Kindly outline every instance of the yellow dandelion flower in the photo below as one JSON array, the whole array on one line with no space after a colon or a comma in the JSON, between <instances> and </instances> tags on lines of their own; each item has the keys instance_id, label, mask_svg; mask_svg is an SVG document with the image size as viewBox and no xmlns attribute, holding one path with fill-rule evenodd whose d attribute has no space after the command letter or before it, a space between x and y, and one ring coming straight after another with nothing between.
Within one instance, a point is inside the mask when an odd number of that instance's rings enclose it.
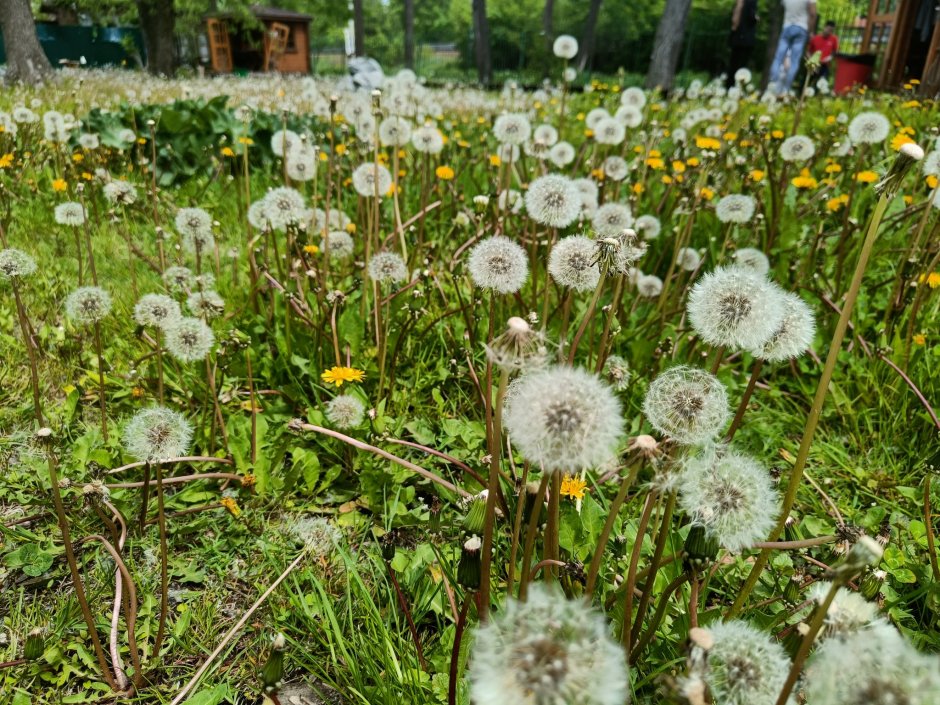
<instances>
[{"instance_id":1,"label":"yellow dandelion flower","mask_svg":"<svg viewBox=\"0 0 940 705\"><path fill-rule=\"evenodd\" d=\"M660 157L662 156L660 151L655 149L653 149L649 151L648 156L651 157Z\"/></svg>"},{"instance_id":2,"label":"yellow dandelion flower","mask_svg":"<svg viewBox=\"0 0 940 705\"><path fill-rule=\"evenodd\" d=\"M341 156L345 154L347 150L347 149L346 145L341 143L341 144L336 145L335 149L335 153L339 156Z\"/></svg>"},{"instance_id":3,"label":"yellow dandelion flower","mask_svg":"<svg viewBox=\"0 0 940 705\"><path fill-rule=\"evenodd\" d=\"M595 179L599 181L603 181L605 177L605 174L602 168L592 169L591 174Z\"/></svg>"},{"instance_id":4,"label":"yellow dandelion flower","mask_svg":"<svg viewBox=\"0 0 940 705\"><path fill-rule=\"evenodd\" d=\"M583 500L587 487L587 483L583 480L577 477L565 475L561 484L560 495L563 497L568 497L575 500Z\"/></svg>"},{"instance_id":5,"label":"yellow dandelion flower","mask_svg":"<svg viewBox=\"0 0 940 705\"><path fill-rule=\"evenodd\" d=\"M912 339L915 345L924 345L926 342L926 336L923 334L915 334Z\"/></svg>"},{"instance_id":6,"label":"yellow dandelion flower","mask_svg":"<svg viewBox=\"0 0 940 705\"><path fill-rule=\"evenodd\" d=\"M810 174L808 169L803 169L800 175L792 179L791 184L798 189L807 189L816 188L818 185L818 181Z\"/></svg>"},{"instance_id":7,"label":"yellow dandelion flower","mask_svg":"<svg viewBox=\"0 0 940 705\"><path fill-rule=\"evenodd\" d=\"M753 169L749 174L749 178L753 181L758 182L762 181L765 177L765 171L758 169Z\"/></svg>"},{"instance_id":8,"label":"yellow dandelion flower","mask_svg":"<svg viewBox=\"0 0 940 705\"><path fill-rule=\"evenodd\" d=\"M221 149L222 156L227 157L234 157L235 153L230 146L226 146Z\"/></svg>"},{"instance_id":9,"label":"yellow dandelion flower","mask_svg":"<svg viewBox=\"0 0 940 705\"><path fill-rule=\"evenodd\" d=\"M848 203L849 199L848 195L842 194L843 195L836 196L827 200L826 207L830 212L836 212L843 208Z\"/></svg>"},{"instance_id":10,"label":"yellow dandelion flower","mask_svg":"<svg viewBox=\"0 0 940 705\"><path fill-rule=\"evenodd\" d=\"M914 143L913 139L902 131L896 134L892 139L890 145L895 151L899 151L905 144Z\"/></svg>"},{"instance_id":11,"label":"yellow dandelion flower","mask_svg":"<svg viewBox=\"0 0 940 705\"><path fill-rule=\"evenodd\" d=\"M92 173L88 172L82 172L81 177L83 179L87 181L91 181L94 177Z\"/></svg>"},{"instance_id":12,"label":"yellow dandelion flower","mask_svg":"<svg viewBox=\"0 0 940 705\"><path fill-rule=\"evenodd\" d=\"M134 386L131 390L131 396L136 399L139 399L145 396L145 391L142 387Z\"/></svg>"},{"instance_id":13,"label":"yellow dandelion flower","mask_svg":"<svg viewBox=\"0 0 940 705\"><path fill-rule=\"evenodd\" d=\"M836 163L832 163L827 165L825 169L826 173L840 173L842 170L842 166Z\"/></svg>"},{"instance_id":14,"label":"yellow dandelion flower","mask_svg":"<svg viewBox=\"0 0 940 705\"><path fill-rule=\"evenodd\" d=\"M594 131L590 129L585 129L584 132L584 136L587 138L592 138L594 135Z\"/></svg>"},{"instance_id":15,"label":"yellow dandelion flower","mask_svg":"<svg viewBox=\"0 0 940 705\"><path fill-rule=\"evenodd\" d=\"M933 175L928 175L926 178L926 182L929 188L933 189L937 188L939 182L937 176Z\"/></svg>"},{"instance_id":16,"label":"yellow dandelion flower","mask_svg":"<svg viewBox=\"0 0 940 705\"><path fill-rule=\"evenodd\" d=\"M646 159L646 165L655 170L664 169L665 163L663 159L656 157Z\"/></svg>"},{"instance_id":17,"label":"yellow dandelion flower","mask_svg":"<svg viewBox=\"0 0 940 705\"><path fill-rule=\"evenodd\" d=\"M249 137L244 137L244 136L238 138L238 143L243 145L250 146L254 144L253 139Z\"/></svg>"},{"instance_id":18,"label":"yellow dandelion flower","mask_svg":"<svg viewBox=\"0 0 940 705\"><path fill-rule=\"evenodd\" d=\"M489 156L489 161L491 166L497 167L501 165L501 160L499 156L494 154Z\"/></svg>"},{"instance_id":19,"label":"yellow dandelion flower","mask_svg":"<svg viewBox=\"0 0 940 705\"><path fill-rule=\"evenodd\" d=\"M671 165L672 169L675 173L684 173L686 170L686 165L683 161L679 160L674 160Z\"/></svg>"},{"instance_id":20,"label":"yellow dandelion flower","mask_svg":"<svg viewBox=\"0 0 940 705\"><path fill-rule=\"evenodd\" d=\"M699 165L700 164L700 160L696 157L690 157L690 158L686 160L686 162L687 166L691 167L695 167Z\"/></svg>"},{"instance_id":21,"label":"yellow dandelion flower","mask_svg":"<svg viewBox=\"0 0 940 705\"><path fill-rule=\"evenodd\" d=\"M713 199L715 194L714 190L706 186L700 189L699 192L700 197L704 199L709 201Z\"/></svg>"},{"instance_id":22,"label":"yellow dandelion flower","mask_svg":"<svg viewBox=\"0 0 940 705\"><path fill-rule=\"evenodd\" d=\"M317 245L309 244L305 245L303 249L305 253L310 254L316 254L319 252L319 248Z\"/></svg>"},{"instance_id":23,"label":"yellow dandelion flower","mask_svg":"<svg viewBox=\"0 0 940 705\"><path fill-rule=\"evenodd\" d=\"M351 222L345 226L345 230L350 234L354 234L356 231L356 224Z\"/></svg>"},{"instance_id":24,"label":"yellow dandelion flower","mask_svg":"<svg viewBox=\"0 0 940 705\"><path fill-rule=\"evenodd\" d=\"M926 280L927 285L932 289L940 288L940 272L932 272L927 275Z\"/></svg>"},{"instance_id":25,"label":"yellow dandelion flower","mask_svg":"<svg viewBox=\"0 0 940 705\"><path fill-rule=\"evenodd\" d=\"M632 186L632 190L636 195L642 194L645 190L645 186L641 183L637 183Z\"/></svg>"},{"instance_id":26,"label":"yellow dandelion flower","mask_svg":"<svg viewBox=\"0 0 940 705\"><path fill-rule=\"evenodd\" d=\"M79 153L74 153L71 158L74 163L80 163L85 160L83 159L85 158L83 154Z\"/></svg>"},{"instance_id":27,"label":"yellow dandelion flower","mask_svg":"<svg viewBox=\"0 0 940 705\"><path fill-rule=\"evenodd\" d=\"M877 173L873 171L869 170L865 170L856 174L855 177L856 181L867 184L876 182L879 178Z\"/></svg>"},{"instance_id":28,"label":"yellow dandelion flower","mask_svg":"<svg viewBox=\"0 0 940 705\"><path fill-rule=\"evenodd\" d=\"M241 513L241 509L239 508L237 503L234 498L228 497L223 497L220 501L221 506L225 508L233 517L239 517Z\"/></svg>"},{"instance_id":29,"label":"yellow dandelion flower","mask_svg":"<svg viewBox=\"0 0 940 705\"><path fill-rule=\"evenodd\" d=\"M776 129L771 132L770 135L773 139L783 139L784 137L784 133L782 130Z\"/></svg>"},{"instance_id":30,"label":"yellow dandelion flower","mask_svg":"<svg viewBox=\"0 0 940 705\"><path fill-rule=\"evenodd\" d=\"M365 372L356 368L348 367L335 366L330 369L325 371L321 374L321 378L325 384L334 384L338 389L344 382L361 382L364 378Z\"/></svg>"},{"instance_id":31,"label":"yellow dandelion flower","mask_svg":"<svg viewBox=\"0 0 940 705\"><path fill-rule=\"evenodd\" d=\"M7 153L0 156L0 169L4 169L9 167L12 165L14 157L13 153Z\"/></svg>"},{"instance_id":32,"label":"yellow dandelion flower","mask_svg":"<svg viewBox=\"0 0 940 705\"><path fill-rule=\"evenodd\" d=\"M695 139L696 146L700 149L705 149L717 151L721 148L721 144L718 139L702 136L697 136Z\"/></svg>"},{"instance_id":33,"label":"yellow dandelion flower","mask_svg":"<svg viewBox=\"0 0 940 705\"><path fill-rule=\"evenodd\" d=\"M661 182L666 185L668 185L672 183L673 182L673 178L671 176L667 175L663 175L661 178Z\"/></svg>"},{"instance_id":34,"label":"yellow dandelion flower","mask_svg":"<svg viewBox=\"0 0 940 705\"><path fill-rule=\"evenodd\" d=\"M723 139L728 142L734 142L737 138L737 133L728 131L723 135Z\"/></svg>"},{"instance_id":35,"label":"yellow dandelion flower","mask_svg":"<svg viewBox=\"0 0 940 705\"><path fill-rule=\"evenodd\" d=\"M61 192L66 190L68 185L64 179L58 178L52 182L52 186L53 190L57 192Z\"/></svg>"},{"instance_id":36,"label":"yellow dandelion flower","mask_svg":"<svg viewBox=\"0 0 940 705\"><path fill-rule=\"evenodd\" d=\"M446 165L440 165L435 170L436 177L440 179L446 181L452 180L455 174L453 169Z\"/></svg>"}]
</instances>

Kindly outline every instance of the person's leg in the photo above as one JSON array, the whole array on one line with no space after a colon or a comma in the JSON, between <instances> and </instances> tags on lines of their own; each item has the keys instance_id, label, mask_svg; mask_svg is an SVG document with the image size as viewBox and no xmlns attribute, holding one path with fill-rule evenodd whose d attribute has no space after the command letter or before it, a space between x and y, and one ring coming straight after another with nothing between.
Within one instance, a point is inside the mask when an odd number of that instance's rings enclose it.
<instances>
[{"instance_id":1,"label":"person's leg","mask_svg":"<svg viewBox=\"0 0 940 705\"><path fill-rule=\"evenodd\" d=\"M770 71L770 80L767 87L773 86L779 83L782 71L782 66L788 50L789 46L787 38L787 33L790 27L784 27L781 32Z\"/></svg>"},{"instance_id":2,"label":"person's leg","mask_svg":"<svg viewBox=\"0 0 940 705\"><path fill-rule=\"evenodd\" d=\"M790 90L801 65L806 44L808 40L808 32L801 28L794 26L789 29L795 30L792 34L790 40L790 66L786 78L786 82L782 92Z\"/></svg>"},{"instance_id":3,"label":"person's leg","mask_svg":"<svg viewBox=\"0 0 940 705\"><path fill-rule=\"evenodd\" d=\"M728 74L726 78L726 88L732 88L735 84L735 80L734 76L737 71L746 65L747 55L747 47L732 45L730 49L730 56L728 70Z\"/></svg>"}]
</instances>

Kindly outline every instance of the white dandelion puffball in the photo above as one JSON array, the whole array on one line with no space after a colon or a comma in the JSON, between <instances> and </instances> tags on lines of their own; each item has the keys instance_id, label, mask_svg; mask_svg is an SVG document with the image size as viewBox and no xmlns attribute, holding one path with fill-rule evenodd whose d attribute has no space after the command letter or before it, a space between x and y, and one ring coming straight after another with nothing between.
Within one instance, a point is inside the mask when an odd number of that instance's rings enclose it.
<instances>
[{"instance_id":1,"label":"white dandelion puffball","mask_svg":"<svg viewBox=\"0 0 940 705\"><path fill-rule=\"evenodd\" d=\"M601 121L612 118L607 110L601 107L597 107L589 111L584 119L585 125L588 129L594 130Z\"/></svg>"},{"instance_id":2,"label":"white dandelion puffball","mask_svg":"<svg viewBox=\"0 0 940 705\"><path fill-rule=\"evenodd\" d=\"M59 204L54 208L54 217L56 222L61 225L76 227L84 224L86 217L85 210L81 203L72 201Z\"/></svg>"},{"instance_id":3,"label":"white dandelion puffball","mask_svg":"<svg viewBox=\"0 0 940 705\"><path fill-rule=\"evenodd\" d=\"M803 683L807 701L813 705L842 705L861 703L868 705L934 705L940 692L940 660L934 655L921 654L891 625L876 624L840 637L824 639L807 665Z\"/></svg>"},{"instance_id":4,"label":"white dandelion puffball","mask_svg":"<svg viewBox=\"0 0 940 705\"><path fill-rule=\"evenodd\" d=\"M286 156L287 152L300 143L300 136L295 132L291 130L280 129L274 132L271 137L270 144L271 149L274 154L282 158Z\"/></svg>"},{"instance_id":5,"label":"white dandelion puffball","mask_svg":"<svg viewBox=\"0 0 940 705\"><path fill-rule=\"evenodd\" d=\"M633 219L631 211L628 205L619 203L605 203L596 210L592 218L592 225L598 238L617 237L625 230L633 226Z\"/></svg>"},{"instance_id":6,"label":"white dandelion puffball","mask_svg":"<svg viewBox=\"0 0 940 705\"><path fill-rule=\"evenodd\" d=\"M766 538L774 526L778 510L778 498L769 472L755 460L730 448L720 447L702 452L685 460L678 480L679 504L694 524L701 526L727 551L738 552Z\"/></svg>"},{"instance_id":7,"label":"white dandelion puffball","mask_svg":"<svg viewBox=\"0 0 940 705\"><path fill-rule=\"evenodd\" d=\"M695 271L701 266L701 257L696 249L685 247L678 250L676 256L676 263L683 271Z\"/></svg>"},{"instance_id":8,"label":"white dandelion puffball","mask_svg":"<svg viewBox=\"0 0 940 705\"><path fill-rule=\"evenodd\" d=\"M554 126L544 123L539 125L534 129L532 137L533 141L540 143L548 147L552 146L558 142L559 136L557 129Z\"/></svg>"},{"instance_id":9,"label":"white dandelion puffball","mask_svg":"<svg viewBox=\"0 0 940 705\"><path fill-rule=\"evenodd\" d=\"M763 345L777 330L783 318L783 308L780 289L763 277L754 275L736 266L718 268L700 278L690 290L687 307L690 324L702 340L710 345L749 349Z\"/></svg>"},{"instance_id":10,"label":"white dandelion puffball","mask_svg":"<svg viewBox=\"0 0 940 705\"><path fill-rule=\"evenodd\" d=\"M639 295L645 298L654 298L661 294L663 287L663 282L657 275L647 274L638 277L636 283L637 291Z\"/></svg>"},{"instance_id":11,"label":"white dandelion puffball","mask_svg":"<svg viewBox=\"0 0 940 705\"><path fill-rule=\"evenodd\" d=\"M611 145L617 145L624 141L626 134L626 129L624 124L614 118L605 118L598 123L594 129L594 138L598 144Z\"/></svg>"},{"instance_id":12,"label":"white dandelion puffball","mask_svg":"<svg viewBox=\"0 0 940 705\"><path fill-rule=\"evenodd\" d=\"M622 106L630 106L635 108L641 110L645 107L647 100L645 92L640 87L627 87L621 94L620 101Z\"/></svg>"},{"instance_id":13,"label":"white dandelion puffball","mask_svg":"<svg viewBox=\"0 0 940 705\"><path fill-rule=\"evenodd\" d=\"M779 149L780 158L787 162L806 162L814 156L815 152L815 145L812 139L803 135L794 135L784 140Z\"/></svg>"},{"instance_id":14,"label":"white dandelion puffball","mask_svg":"<svg viewBox=\"0 0 940 705\"><path fill-rule=\"evenodd\" d=\"M735 83L740 86L746 86L752 82L752 74L750 70L744 67L742 67L735 72L734 77Z\"/></svg>"},{"instance_id":15,"label":"white dandelion puffball","mask_svg":"<svg viewBox=\"0 0 940 705\"><path fill-rule=\"evenodd\" d=\"M734 252L734 264L752 274L760 276L766 276L770 269L770 263L768 258L764 253L757 249L753 248L740 248Z\"/></svg>"},{"instance_id":16,"label":"white dandelion puffball","mask_svg":"<svg viewBox=\"0 0 940 705\"><path fill-rule=\"evenodd\" d=\"M136 323L141 326L164 328L178 320L181 316L181 310L177 301L168 296L160 294L146 294L140 298L134 309L133 316Z\"/></svg>"},{"instance_id":17,"label":"white dandelion puffball","mask_svg":"<svg viewBox=\"0 0 940 705\"><path fill-rule=\"evenodd\" d=\"M163 275L163 279L168 289L173 293L182 293L187 292L195 286L195 277L193 273L189 268L181 266L173 266L166 269Z\"/></svg>"},{"instance_id":18,"label":"white dandelion puffball","mask_svg":"<svg viewBox=\"0 0 940 705\"><path fill-rule=\"evenodd\" d=\"M750 349L755 357L772 362L780 362L800 356L812 346L815 335L815 319L812 309L796 294L789 292L782 292L783 317L774 333L760 346Z\"/></svg>"},{"instance_id":19,"label":"white dandelion puffball","mask_svg":"<svg viewBox=\"0 0 940 705\"><path fill-rule=\"evenodd\" d=\"M548 272L557 283L561 286L573 288L577 291L586 291L595 289L600 278L600 270L598 265L597 244L589 238L582 236L569 236L560 240L552 249L549 257Z\"/></svg>"},{"instance_id":20,"label":"white dandelion puffball","mask_svg":"<svg viewBox=\"0 0 940 705\"><path fill-rule=\"evenodd\" d=\"M306 213L306 207L303 196L293 188L285 187L279 187L271 190L266 194L262 202L262 221L275 230L284 230L287 226L299 223L305 219Z\"/></svg>"},{"instance_id":21,"label":"white dandelion puffball","mask_svg":"<svg viewBox=\"0 0 940 705\"><path fill-rule=\"evenodd\" d=\"M662 228L660 220L655 216L647 214L638 217L633 225L634 230L638 232L643 239L648 241L656 239L661 232Z\"/></svg>"},{"instance_id":22,"label":"white dandelion puffball","mask_svg":"<svg viewBox=\"0 0 940 705\"><path fill-rule=\"evenodd\" d=\"M618 156L609 156L603 163L603 170L605 177L617 182L621 181L626 178L629 172L629 168L626 160Z\"/></svg>"},{"instance_id":23,"label":"white dandelion puffball","mask_svg":"<svg viewBox=\"0 0 940 705\"><path fill-rule=\"evenodd\" d=\"M137 201L137 191L135 185L123 180L114 180L105 184L103 188L103 193L105 197L110 203L118 205L131 205Z\"/></svg>"},{"instance_id":24,"label":"white dandelion puffball","mask_svg":"<svg viewBox=\"0 0 940 705\"><path fill-rule=\"evenodd\" d=\"M514 384L515 392L504 412L504 424L514 445L526 459L548 472L573 472L596 467L615 457L622 432L623 423L620 404L610 388L594 375L582 369L558 366L526 374Z\"/></svg>"},{"instance_id":25,"label":"white dandelion puffball","mask_svg":"<svg viewBox=\"0 0 940 705\"><path fill-rule=\"evenodd\" d=\"M0 251L0 277L6 280L17 280L28 276L34 273L37 269L37 265L34 259L21 250L14 248L7 248Z\"/></svg>"},{"instance_id":26,"label":"white dandelion puffball","mask_svg":"<svg viewBox=\"0 0 940 705\"><path fill-rule=\"evenodd\" d=\"M503 294L514 293L522 287L528 275L528 260L525 250L517 243L504 236L493 236L480 242L471 250L468 261L468 269L475 286Z\"/></svg>"},{"instance_id":27,"label":"white dandelion puffball","mask_svg":"<svg viewBox=\"0 0 940 705\"><path fill-rule=\"evenodd\" d=\"M353 185L357 193L361 196L369 198L377 196L381 197L387 194L393 183L392 175L387 168L382 165L373 163L363 163L355 169L352 176Z\"/></svg>"},{"instance_id":28,"label":"white dandelion puffball","mask_svg":"<svg viewBox=\"0 0 940 705\"><path fill-rule=\"evenodd\" d=\"M649 386L644 401L644 413L652 426L661 433L684 445L698 445L712 440L722 431L730 417L726 390L717 377L703 370L686 366L675 366L657 376Z\"/></svg>"},{"instance_id":29,"label":"white dandelion puffball","mask_svg":"<svg viewBox=\"0 0 940 705\"><path fill-rule=\"evenodd\" d=\"M344 259L352 255L354 251L354 241L350 234L342 229L335 231L331 231L325 235L321 241L320 250L324 252L328 251L331 259Z\"/></svg>"},{"instance_id":30,"label":"white dandelion puffball","mask_svg":"<svg viewBox=\"0 0 940 705\"><path fill-rule=\"evenodd\" d=\"M126 424L123 435L123 444L126 452L137 460L153 463L185 456L189 449L193 434L192 424L180 413L164 407L158 406L137 412Z\"/></svg>"},{"instance_id":31,"label":"white dandelion puffball","mask_svg":"<svg viewBox=\"0 0 940 705\"><path fill-rule=\"evenodd\" d=\"M379 252L370 259L367 269L369 277L377 282L391 282L396 283L404 281L408 278L408 270L404 261L400 255L390 252Z\"/></svg>"},{"instance_id":32,"label":"white dandelion puffball","mask_svg":"<svg viewBox=\"0 0 940 705\"><path fill-rule=\"evenodd\" d=\"M826 613L823 625L823 635L827 637L844 635L871 626L876 623L887 624L886 620L881 617L877 603L869 601L859 594L849 589L839 589L836 594ZM824 579L811 584L807 597L817 604L822 604L827 596L832 584Z\"/></svg>"},{"instance_id":33,"label":"white dandelion puffball","mask_svg":"<svg viewBox=\"0 0 940 705\"><path fill-rule=\"evenodd\" d=\"M520 145L528 140L532 132L531 124L525 115L517 113L511 113L498 116L495 121L493 127L493 134L501 144Z\"/></svg>"},{"instance_id":34,"label":"white dandelion puffball","mask_svg":"<svg viewBox=\"0 0 940 705\"><path fill-rule=\"evenodd\" d=\"M524 205L524 198L521 192L514 189L509 189L500 192L497 200L498 206L500 210L507 210L514 214L519 213Z\"/></svg>"},{"instance_id":35,"label":"white dandelion puffball","mask_svg":"<svg viewBox=\"0 0 940 705\"><path fill-rule=\"evenodd\" d=\"M577 55L579 46L577 39L570 35L559 35L555 40L553 44L553 52L556 57L567 60L573 59Z\"/></svg>"},{"instance_id":36,"label":"white dandelion puffball","mask_svg":"<svg viewBox=\"0 0 940 705\"><path fill-rule=\"evenodd\" d=\"M563 70L562 75L564 81L568 83L573 82L577 77L577 70L572 66L568 66Z\"/></svg>"},{"instance_id":37,"label":"white dandelion puffball","mask_svg":"<svg viewBox=\"0 0 940 705\"><path fill-rule=\"evenodd\" d=\"M567 600L561 592L539 583L532 586L526 603L510 598L502 611L476 630L469 673L471 699L477 705L547 705L551 704L604 705L625 705L630 699L628 668L622 650L610 636L605 617L583 600Z\"/></svg>"},{"instance_id":38,"label":"white dandelion puffball","mask_svg":"<svg viewBox=\"0 0 940 705\"><path fill-rule=\"evenodd\" d=\"M852 143L859 144L873 144L884 142L890 133L891 125L889 119L881 113L871 111L861 113L851 120L848 126L848 136Z\"/></svg>"},{"instance_id":39,"label":"white dandelion puffball","mask_svg":"<svg viewBox=\"0 0 940 705\"><path fill-rule=\"evenodd\" d=\"M521 151L518 145L509 143L501 143L495 152L502 162L511 163L518 162Z\"/></svg>"},{"instance_id":40,"label":"white dandelion puffball","mask_svg":"<svg viewBox=\"0 0 940 705\"><path fill-rule=\"evenodd\" d=\"M562 168L570 164L574 161L576 154L575 148L568 141L559 141L549 149L549 160L557 167Z\"/></svg>"},{"instance_id":41,"label":"white dandelion puffball","mask_svg":"<svg viewBox=\"0 0 940 705\"><path fill-rule=\"evenodd\" d=\"M67 317L80 325L91 325L99 322L108 315L112 306L112 300L110 294L102 288L94 286L78 288L66 298L65 309Z\"/></svg>"},{"instance_id":42,"label":"white dandelion puffball","mask_svg":"<svg viewBox=\"0 0 940 705\"><path fill-rule=\"evenodd\" d=\"M286 158L286 169L288 177L294 181L304 182L312 180L316 174L317 166L317 151L310 145L303 142L288 151Z\"/></svg>"},{"instance_id":43,"label":"white dandelion puffball","mask_svg":"<svg viewBox=\"0 0 940 705\"><path fill-rule=\"evenodd\" d=\"M722 223L744 224L749 222L753 218L756 206L756 202L754 198L750 196L742 194L731 194L721 198L716 205L715 211L718 218Z\"/></svg>"},{"instance_id":44,"label":"white dandelion puffball","mask_svg":"<svg viewBox=\"0 0 940 705\"><path fill-rule=\"evenodd\" d=\"M567 227L578 218L581 210L581 194L572 180L560 175L550 174L536 178L530 185L525 196L526 212L538 223L552 227L561 228ZM554 151L563 142L552 147Z\"/></svg>"},{"instance_id":45,"label":"white dandelion puffball","mask_svg":"<svg viewBox=\"0 0 940 705\"><path fill-rule=\"evenodd\" d=\"M383 146L394 146L399 147L407 144L411 138L411 134L412 130L410 122L405 118L397 116L391 116L384 119L379 126L379 133L380 141Z\"/></svg>"},{"instance_id":46,"label":"white dandelion puffball","mask_svg":"<svg viewBox=\"0 0 940 705\"><path fill-rule=\"evenodd\" d=\"M183 238L201 238L207 235L211 236L212 218L204 209L196 207L191 208L182 208L177 212L174 223L177 230Z\"/></svg>"},{"instance_id":47,"label":"white dandelion puffball","mask_svg":"<svg viewBox=\"0 0 940 705\"><path fill-rule=\"evenodd\" d=\"M333 426L340 429L345 429L357 427L362 423L365 413L364 404L356 397L349 394L344 394L334 398L326 403L326 417Z\"/></svg>"},{"instance_id":48,"label":"white dandelion puffball","mask_svg":"<svg viewBox=\"0 0 940 705\"><path fill-rule=\"evenodd\" d=\"M706 628L713 642L709 650L704 678L715 702L724 705L774 705L792 664L784 648L766 633L742 621L734 620L723 622L719 620Z\"/></svg>"},{"instance_id":49,"label":"white dandelion puffball","mask_svg":"<svg viewBox=\"0 0 940 705\"><path fill-rule=\"evenodd\" d=\"M927 154L922 163L922 171L925 176L940 176L940 149L935 149Z\"/></svg>"},{"instance_id":50,"label":"white dandelion puffball","mask_svg":"<svg viewBox=\"0 0 940 705\"><path fill-rule=\"evenodd\" d=\"M614 119L626 128L637 128L643 123L643 114L641 110L631 105L623 105L614 113Z\"/></svg>"},{"instance_id":51,"label":"white dandelion puffball","mask_svg":"<svg viewBox=\"0 0 940 705\"><path fill-rule=\"evenodd\" d=\"M212 330L203 320L196 318L182 317L164 329L166 347L170 355L181 362L194 362L205 359L214 346L215 340Z\"/></svg>"},{"instance_id":52,"label":"white dandelion puffball","mask_svg":"<svg viewBox=\"0 0 940 705\"><path fill-rule=\"evenodd\" d=\"M443 136L437 127L430 125L423 125L412 132L412 144L418 152L429 154L438 154L443 150L444 144Z\"/></svg>"}]
</instances>

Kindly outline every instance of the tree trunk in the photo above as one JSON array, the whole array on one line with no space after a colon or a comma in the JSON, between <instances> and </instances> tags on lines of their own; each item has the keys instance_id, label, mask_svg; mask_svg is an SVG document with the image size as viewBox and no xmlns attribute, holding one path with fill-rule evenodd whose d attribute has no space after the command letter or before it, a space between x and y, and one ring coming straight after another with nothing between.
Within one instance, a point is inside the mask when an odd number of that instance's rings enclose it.
<instances>
[{"instance_id":1,"label":"tree trunk","mask_svg":"<svg viewBox=\"0 0 940 705\"><path fill-rule=\"evenodd\" d=\"M648 89L659 88L667 92L673 87L679 56L683 43L686 24L692 0L667 0L656 32L650 64L645 83Z\"/></svg>"},{"instance_id":2,"label":"tree trunk","mask_svg":"<svg viewBox=\"0 0 940 705\"><path fill-rule=\"evenodd\" d=\"M364 27L365 23L364 18L363 0L353 0L354 45L355 56L365 56Z\"/></svg>"},{"instance_id":3,"label":"tree trunk","mask_svg":"<svg viewBox=\"0 0 940 705\"><path fill-rule=\"evenodd\" d=\"M597 21L602 0L591 0L591 3L585 25L583 37L580 46L580 56L578 59L578 70L583 71L589 64L593 56Z\"/></svg>"},{"instance_id":4,"label":"tree trunk","mask_svg":"<svg viewBox=\"0 0 940 705\"><path fill-rule=\"evenodd\" d=\"M490 42L490 35L486 7L486 0L473 0L473 13L475 48L475 53L479 82L487 87L492 82L492 60Z\"/></svg>"},{"instance_id":5,"label":"tree trunk","mask_svg":"<svg viewBox=\"0 0 940 705\"><path fill-rule=\"evenodd\" d=\"M554 0L545 0L542 18L542 25L547 51L551 53L555 37L554 36L553 16L554 8Z\"/></svg>"},{"instance_id":6,"label":"tree trunk","mask_svg":"<svg viewBox=\"0 0 940 705\"><path fill-rule=\"evenodd\" d=\"M29 0L0 0L0 25L2 32L7 64L6 81L11 82L20 82L34 84L42 82L52 69L50 64L39 43Z\"/></svg>"},{"instance_id":7,"label":"tree trunk","mask_svg":"<svg viewBox=\"0 0 940 705\"><path fill-rule=\"evenodd\" d=\"M414 29L415 17L414 0L404 0L404 62L406 67L413 70L415 61L415 40Z\"/></svg>"},{"instance_id":8,"label":"tree trunk","mask_svg":"<svg viewBox=\"0 0 940 705\"><path fill-rule=\"evenodd\" d=\"M176 68L177 58L175 31L175 12L173 0L136 0L147 57L146 63L147 69L151 74L172 76Z\"/></svg>"}]
</instances>

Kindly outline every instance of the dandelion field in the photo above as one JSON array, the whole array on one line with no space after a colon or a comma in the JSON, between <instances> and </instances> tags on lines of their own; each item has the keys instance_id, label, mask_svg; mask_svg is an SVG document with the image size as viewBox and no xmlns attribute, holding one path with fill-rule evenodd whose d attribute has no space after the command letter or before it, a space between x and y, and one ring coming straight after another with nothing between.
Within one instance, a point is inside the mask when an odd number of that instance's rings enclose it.
<instances>
[{"instance_id":1,"label":"dandelion field","mask_svg":"<svg viewBox=\"0 0 940 705\"><path fill-rule=\"evenodd\" d=\"M407 71L388 79L380 93L352 92L325 80L274 76L166 81L125 72L65 72L44 88L9 88L0 98L0 703L503 703L934 703L940 696L940 570L935 544L940 380L940 156L936 104L915 92L766 99L743 76L735 89L697 82L667 97L610 81L575 87L560 66L558 79L535 91L427 87Z\"/></svg>"}]
</instances>

